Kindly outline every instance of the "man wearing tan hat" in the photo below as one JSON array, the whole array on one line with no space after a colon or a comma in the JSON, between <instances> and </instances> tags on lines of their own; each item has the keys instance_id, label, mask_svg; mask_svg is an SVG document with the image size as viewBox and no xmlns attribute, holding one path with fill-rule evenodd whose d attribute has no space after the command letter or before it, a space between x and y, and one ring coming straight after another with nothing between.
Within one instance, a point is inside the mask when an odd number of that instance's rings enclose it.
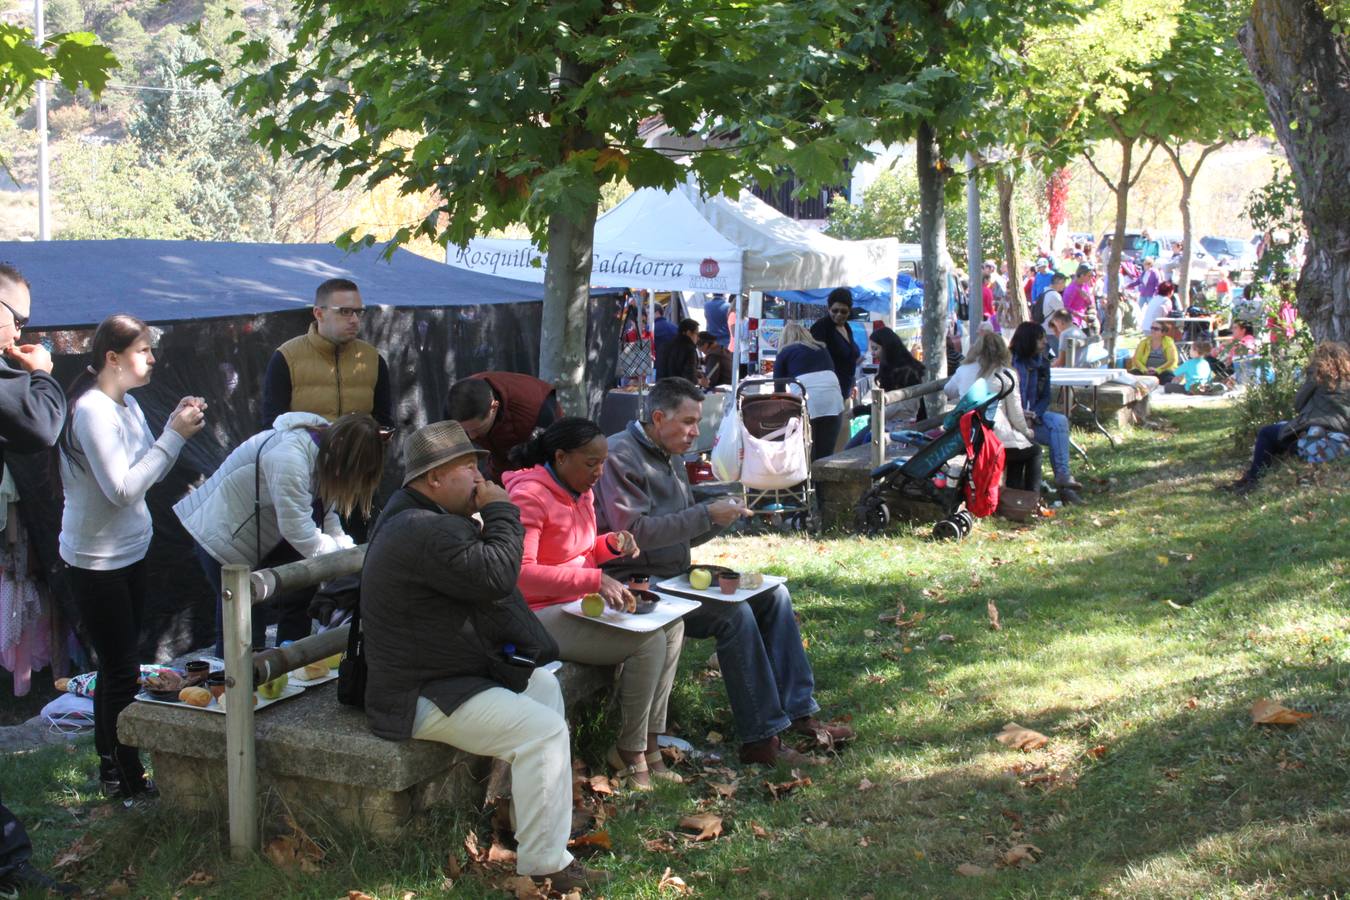
<instances>
[{"instance_id":1,"label":"man wearing tan hat","mask_svg":"<svg viewBox=\"0 0 1350 900\"><path fill-rule=\"evenodd\" d=\"M607 876L574 860L567 850L572 808L570 744L561 691L552 673L538 667L557 658L558 646L530 611L516 586L522 560L524 531L518 510L501 487L484 480L478 469L480 452L457 422L445 421L422 427L404 445L404 485L389 501L375 526L363 567L360 607L368 672L364 708L373 734L392 740L435 740L475 754L503 759L512 765L512 811L516 826L518 872L542 882L547 877L560 892L600 886Z\"/></svg>"}]
</instances>

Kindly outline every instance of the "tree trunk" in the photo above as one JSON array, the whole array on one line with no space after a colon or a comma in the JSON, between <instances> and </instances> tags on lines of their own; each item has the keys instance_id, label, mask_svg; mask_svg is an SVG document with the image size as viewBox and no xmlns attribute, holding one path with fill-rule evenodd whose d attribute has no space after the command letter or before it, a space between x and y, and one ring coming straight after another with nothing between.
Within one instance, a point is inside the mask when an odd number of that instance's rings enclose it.
<instances>
[{"instance_id":1,"label":"tree trunk","mask_svg":"<svg viewBox=\"0 0 1350 900\"><path fill-rule=\"evenodd\" d=\"M1192 221L1191 198L1195 180L1195 174L1188 175L1179 168L1178 173L1182 188L1179 204L1182 219L1183 233L1183 253L1178 282L1178 291L1183 309L1190 306L1191 267L1194 238Z\"/></svg>"},{"instance_id":2,"label":"tree trunk","mask_svg":"<svg viewBox=\"0 0 1350 900\"><path fill-rule=\"evenodd\" d=\"M549 219L539 365L539 378L556 386L559 401L566 415L587 417L590 413L585 378L590 297L589 284L593 261L594 229L599 206L598 191L595 201L588 204L576 219L554 210ZM570 124L563 145L574 150L594 149L600 145L599 139L584 128L585 111ZM583 85L593 72L567 57L559 61L559 79Z\"/></svg>"},{"instance_id":3,"label":"tree trunk","mask_svg":"<svg viewBox=\"0 0 1350 900\"><path fill-rule=\"evenodd\" d=\"M923 271L923 291L922 340L925 367L930 381L946 377L946 342L949 298L947 281L946 220L944 189L947 174L932 126L925 122L920 125L917 136L916 163L920 197L920 243ZM978 291L978 273L971 278L972 290ZM967 302L979 303L979 299L971 299Z\"/></svg>"},{"instance_id":4,"label":"tree trunk","mask_svg":"<svg viewBox=\"0 0 1350 900\"><path fill-rule=\"evenodd\" d=\"M1336 32L1317 0L1254 0L1251 19L1240 30L1238 39L1253 75L1263 90L1275 131L1286 153L1300 198L1308 240L1306 260L1297 288L1297 307L1317 340L1345 340L1350 337L1350 192L1345 188L1350 181L1350 38Z\"/></svg>"},{"instance_id":5,"label":"tree trunk","mask_svg":"<svg viewBox=\"0 0 1350 900\"><path fill-rule=\"evenodd\" d=\"M1106 321L1101 323L1103 339L1107 350L1109 359L1113 360L1120 317L1119 308L1121 293L1120 274L1128 212L1128 194L1130 186L1134 140L1120 140L1121 152L1121 162L1120 177L1114 188L1116 197L1116 215L1108 263Z\"/></svg>"},{"instance_id":6,"label":"tree trunk","mask_svg":"<svg viewBox=\"0 0 1350 900\"><path fill-rule=\"evenodd\" d=\"M560 402L567 415L586 416L589 412L584 380L590 295L589 282L592 268L594 229L598 208L598 203L589 205L582 219L575 220L557 211L549 218L547 266L545 275L539 371L541 379L556 385Z\"/></svg>"},{"instance_id":7,"label":"tree trunk","mask_svg":"<svg viewBox=\"0 0 1350 900\"><path fill-rule=\"evenodd\" d=\"M1016 184L1015 175L1000 168L996 173L1000 220L1005 259L1008 271L1005 304L1006 316L1002 324L1007 328L1013 328L1030 318L1026 299L1023 295L1019 249L1017 243L1017 221L1013 198Z\"/></svg>"}]
</instances>

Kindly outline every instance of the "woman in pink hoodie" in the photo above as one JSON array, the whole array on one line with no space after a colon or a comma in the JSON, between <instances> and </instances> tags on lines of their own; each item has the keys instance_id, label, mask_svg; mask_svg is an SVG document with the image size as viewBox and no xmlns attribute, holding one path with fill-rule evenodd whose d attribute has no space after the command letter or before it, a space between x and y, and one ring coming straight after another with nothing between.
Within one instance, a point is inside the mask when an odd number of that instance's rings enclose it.
<instances>
[{"instance_id":1,"label":"woman in pink hoodie","mask_svg":"<svg viewBox=\"0 0 1350 900\"><path fill-rule=\"evenodd\" d=\"M623 665L619 681L619 700L623 721L616 746L610 749L607 760L619 778L639 790L651 790L651 777L681 782L663 763L656 739L666 728L667 708L683 640L684 626L679 619L652 633L628 632L562 612L562 605L588 593L599 593L611 608L622 609L632 597L625 586L600 570L600 564L620 556L635 556L639 549L628 531L598 535L592 489L600 477L608 452L606 437L589 419L571 417L559 420L511 452L511 463L521 468L502 475L511 501L519 508L526 535L518 587L541 622L559 644L562 659L597 665Z\"/></svg>"}]
</instances>

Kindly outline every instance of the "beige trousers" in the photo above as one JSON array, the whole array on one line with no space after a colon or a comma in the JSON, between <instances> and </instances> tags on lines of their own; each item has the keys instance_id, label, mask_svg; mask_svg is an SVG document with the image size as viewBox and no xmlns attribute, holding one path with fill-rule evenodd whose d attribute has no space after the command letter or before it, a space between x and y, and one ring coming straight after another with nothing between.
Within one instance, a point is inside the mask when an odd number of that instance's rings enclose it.
<instances>
[{"instance_id":1,"label":"beige trousers","mask_svg":"<svg viewBox=\"0 0 1350 900\"><path fill-rule=\"evenodd\" d=\"M618 689L618 698L623 720L617 744L620 749L632 752L646 750L648 733L664 733L667 724L668 700L675 676L684 635L683 621L677 620L651 633L630 632L564 613L561 604L535 610L536 616L558 644L562 659L592 665L622 665Z\"/></svg>"},{"instance_id":2,"label":"beige trousers","mask_svg":"<svg viewBox=\"0 0 1350 900\"><path fill-rule=\"evenodd\" d=\"M473 696L447 716L428 698L419 697L412 736L416 739L438 741L475 754L502 759L511 765L511 809L517 843L517 871L524 875L547 875L564 869L574 860L566 848L570 834L572 810L572 778L569 737L561 689L553 674L536 668L524 692L517 694L503 687L491 688Z\"/></svg>"}]
</instances>

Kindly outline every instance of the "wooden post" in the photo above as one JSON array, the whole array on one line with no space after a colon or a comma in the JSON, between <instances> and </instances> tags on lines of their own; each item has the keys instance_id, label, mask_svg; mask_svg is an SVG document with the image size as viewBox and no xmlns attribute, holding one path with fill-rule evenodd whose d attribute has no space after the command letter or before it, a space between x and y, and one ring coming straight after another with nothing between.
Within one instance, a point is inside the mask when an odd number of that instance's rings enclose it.
<instances>
[{"instance_id":1,"label":"wooden post","mask_svg":"<svg viewBox=\"0 0 1350 900\"><path fill-rule=\"evenodd\" d=\"M885 391L878 387L873 387L872 392L870 416L871 440L871 464L873 469L880 467L886 461L886 445L887 437L885 419Z\"/></svg>"},{"instance_id":2,"label":"wooden post","mask_svg":"<svg viewBox=\"0 0 1350 900\"><path fill-rule=\"evenodd\" d=\"M226 682L226 749L229 826L231 854L235 859L246 859L260 850L259 816L254 724L254 672L252 660L252 597L249 566L227 565L222 568L223 635Z\"/></svg>"}]
</instances>

